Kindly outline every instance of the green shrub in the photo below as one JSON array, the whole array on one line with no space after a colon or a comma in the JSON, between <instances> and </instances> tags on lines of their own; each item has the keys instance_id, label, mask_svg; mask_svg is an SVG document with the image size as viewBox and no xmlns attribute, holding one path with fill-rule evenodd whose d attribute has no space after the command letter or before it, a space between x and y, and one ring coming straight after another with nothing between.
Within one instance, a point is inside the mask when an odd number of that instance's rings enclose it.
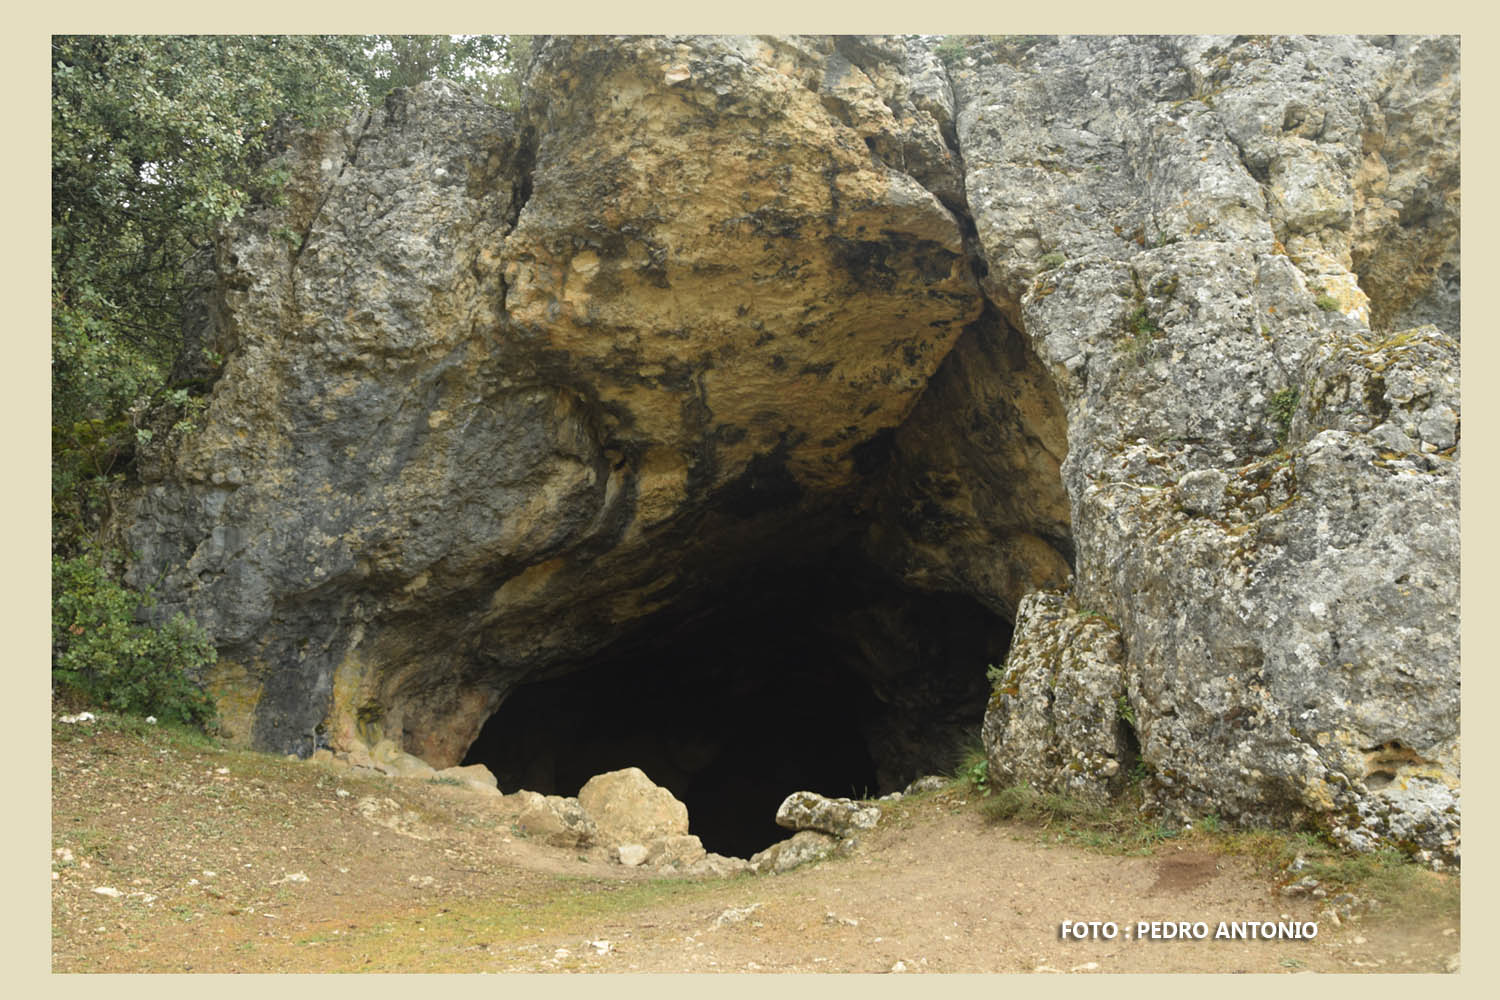
<instances>
[{"instance_id":1,"label":"green shrub","mask_svg":"<svg viewBox=\"0 0 1500 1000\"><path fill-rule=\"evenodd\" d=\"M1140 302L1127 318L1126 323L1127 330L1137 336L1142 337L1153 336L1161 332L1161 328L1151 316L1144 302Z\"/></svg>"},{"instance_id":2,"label":"green shrub","mask_svg":"<svg viewBox=\"0 0 1500 1000\"><path fill-rule=\"evenodd\" d=\"M991 790L988 758L987 753L978 734L974 734L957 752L954 770L952 774L954 784L967 793L989 795Z\"/></svg>"},{"instance_id":3,"label":"green shrub","mask_svg":"<svg viewBox=\"0 0 1500 1000\"><path fill-rule=\"evenodd\" d=\"M944 37L942 41L935 47L934 52L945 65L951 67L966 56L967 48L965 36L958 36L950 35Z\"/></svg>"},{"instance_id":4,"label":"green shrub","mask_svg":"<svg viewBox=\"0 0 1500 1000\"><path fill-rule=\"evenodd\" d=\"M1066 261L1066 257L1061 251L1055 251L1046 254L1040 259L1040 264L1043 269L1054 269L1063 265Z\"/></svg>"},{"instance_id":5,"label":"green shrub","mask_svg":"<svg viewBox=\"0 0 1500 1000\"><path fill-rule=\"evenodd\" d=\"M1326 312L1336 312L1341 310L1338 301L1325 292L1317 295L1315 299L1315 304L1322 310Z\"/></svg>"},{"instance_id":6,"label":"green shrub","mask_svg":"<svg viewBox=\"0 0 1500 1000\"><path fill-rule=\"evenodd\" d=\"M1273 394L1269 401L1268 414L1276 427L1275 440L1278 445L1285 445L1290 433L1291 426L1299 400L1300 394L1296 388L1288 387Z\"/></svg>"},{"instance_id":7,"label":"green shrub","mask_svg":"<svg viewBox=\"0 0 1500 1000\"><path fill-rule=\"evenodd\" d=\"M155 715L166 721L203 726L213 720L215 706L196 683L196 674L216 659L216 652L203 630L180 613L159 626L135 621L136 611L153 606L152 597L131 591L113 579L95 552L68 558L54 557L52 571L52 675L55 688L83 698L99 707L136 715Z\"/></svg>"}]
</instances>

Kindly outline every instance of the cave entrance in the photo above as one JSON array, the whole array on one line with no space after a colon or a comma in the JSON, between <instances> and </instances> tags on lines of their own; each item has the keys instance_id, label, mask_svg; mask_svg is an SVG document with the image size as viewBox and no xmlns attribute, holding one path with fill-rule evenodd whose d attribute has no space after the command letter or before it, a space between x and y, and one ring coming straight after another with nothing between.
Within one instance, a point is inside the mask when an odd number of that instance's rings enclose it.
<instances>
[{"instance_id":1,"label":"cave entrance","mask_svg":"<svg viewBox=\"0 0 1500 1000\"><path fill-rule=\"evenodd\" d=\"M869 797L898 789L920 774L951 770L962 747L977 732L988 694L986 664L1002 662L1010 639L1010 623L968 598L882 586L871 568L833 558L829 565L778 572L753 572L692 610L655 623L571 670L519 686L503 701L472 744L464 763L483 763L496 775L501 788L571 796L594 774L635 765L687 804L692 831L710 851L744 858L789 835L773 818L786 794L805 789L831 796Z\"/></svg>"}]
</instances>

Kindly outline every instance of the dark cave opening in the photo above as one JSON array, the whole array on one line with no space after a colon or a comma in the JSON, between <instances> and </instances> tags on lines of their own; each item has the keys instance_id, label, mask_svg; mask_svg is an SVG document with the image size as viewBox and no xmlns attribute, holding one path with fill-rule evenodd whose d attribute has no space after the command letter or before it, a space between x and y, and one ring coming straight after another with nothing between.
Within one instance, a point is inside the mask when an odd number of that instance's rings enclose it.
<instances>
[{"instance_id":1,"label":"dark cave opening","mask_svg":"<svg viewBox=\"0 0 1500 1000\"><path fill-rule=\"evenodd\" d=\"M1010 623L966 597L918 592L883 584L871 568L834 559L828 566L746 572L732 585L690 611L655 623L586 662L515 688L488 720L463 762L488 765L506 793L522 788L571 797L594 774L635 765L687 805L692 829L710 852L746 857L791 834L773 822L778 805L792 791L809 790L830 796L871 797L895 790L922 774L951 770L964 743L977 731L987 697L986 664L1002 662L1010 639Z\"/></svg>"}]
</instances>

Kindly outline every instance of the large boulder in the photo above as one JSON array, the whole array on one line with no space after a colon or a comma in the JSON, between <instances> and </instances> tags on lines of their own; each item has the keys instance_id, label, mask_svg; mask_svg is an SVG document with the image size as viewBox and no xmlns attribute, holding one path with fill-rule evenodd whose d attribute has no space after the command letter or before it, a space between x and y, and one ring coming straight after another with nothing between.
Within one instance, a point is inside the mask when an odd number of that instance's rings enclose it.
<instances>
[{"instance_id":1,"label":"large boulder","mask_svg":"<svg viewBox=\"0 0 1500 1000\"><path fill-rule=\"evenodd\" d=\"M687 808L668 789L655 785L640 768L631 767L594 776L580 789L577 800L595 823L601 840L613 844L645 844L656 839L688 835L689 823Z\"/></svg>"},{"instance_id":2,"label":"large boulder","mask_svg":"<svg viewBox=\"0 0 1500 1000\"><path fill-rule=\"evenodd\" d=\"M856 832L871 829L878 823L881 813L879 806L861 804L846 798L831 798L809 791L797 791L788 796L778 808L775 818L777 825L796 831L813 830L839 837L848 837Z\"/></svg>"}]
</instances>

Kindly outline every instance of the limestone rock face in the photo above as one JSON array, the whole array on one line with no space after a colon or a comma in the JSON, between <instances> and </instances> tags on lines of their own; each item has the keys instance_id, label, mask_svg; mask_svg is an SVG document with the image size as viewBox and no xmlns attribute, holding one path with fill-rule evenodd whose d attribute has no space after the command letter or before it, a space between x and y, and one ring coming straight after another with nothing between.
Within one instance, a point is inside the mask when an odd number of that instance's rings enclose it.
<instances>
[{"instance_id":1,"label":"limestone rock face","mask_svg":"<svg viewBox=\"0 0 1500 1000\"><path fill-rule=\"evenodd\" d=\"M841 566L819 642L833 635L864 691L860 723L878 782L888 791L945 762L931 735L972 727L988 658L998 669L983 732L994 773L1099 799L1137 779L1155 810L1322 827L1355 847L1395 843L1436 864L1459 860L1459 46L1456 38L1199 36L975 39L945 64L923 38L554 37L539 43L518 116L496 110L441 81L400 92L346 128L293 139L285 200L256 208L224 234L181 369L217 379L194 426L144 445L119 529L135 582L206 625L221 653L210 684L232 736L282 753L381 745L443 768L460 763L488 717L521 685L557 678L659 631L688 627L806 564ZM561 801L535 807L537 830L577 843L596 834ZM663 739L660 755L685 775L723 747L698 738L704 760Z\"/></svg>"},{"instance_id":2,"label":"limestone rock face","mask_svg":"<svg viewBox=\"0 0 1500 1000\"><path fill-rule=\"evenodd\" d=\"M1110 688L1123 691L1153 797L1177 810L1269 821L1315 818L1348 844L1403 841L1434 862L1457 859L1458 733L1458 430L1456 341L1442 331L1392 328L1412 313L1450 316L1443 263L1457 233L1457 42L1425 39L1094 39L1046 40L1025 52L988 52L953 75L970 206L991 267L985 282L1001 308L1014 314L1053 377L1067 412L1069 452L1062 468L1077 551L1074 604L1118 621L1118 655L1080 638L1078 612L1022 615L1004 682L988 721L992 767L1061 787L1098 782L1101 748L1062 733L1039 739L1035 717L1060 711L1056 700L1036 700L1051 670L1061 691L1082 685L1079 721L1095 716L1107 737ZM1390 193L1390 174L1422 205L1397 232L1376 202ZM1424 163L1431 180L1419 182L1395 163ZM1390 133L1392 120L1422 124Z\"/></svg>"},{"instance_id":3,"label":"limestone rock face","mask_svg":"<svg viewBox=\"0 0 1500 1000\"><path fill-rule=\"evenodd\" d=\"M909 149L915 171L951 194L958 190L958 172L932 115L902 99L903 46L847 53L825 40L572 38L544 45L532 75L550 82L532 90L529 121L538 134L532 195L505 246L505 304L517 341L545 344L546 362L587 387L618 461L632 455L653 473L638 524L671 513L688 491L726 487L756 461L779 466L787 488L817 490L848 481L853 460L848 445L901 422L966 323L980 311L958 221L936 194L898 166Z\"/></svg>"},{"instance_id":4,"label":"limestone rock face","mask_svg":"<svg viewBox=\"0 0 1500 1000\"><path fill-rule=\"evenodd\" d=\"M656 785L638 768L632 767L595 776L586 783L578 794L578 801L596 824L600 837L609 843L633 843L646 844L657 839L687 835L689 827L687 808L667 789Z\"/></svg>"},{"instance_id":5,"label":"limestone rock face","mask_svg":"<svg viewBox=\"0 0 1500 1000\"><path fill-rule=\"evenodd\" d=\"M902 423L962 332L984 309L965 246L960 162L944 138L949 100L936 59L895 40L556 38L541 46L519 120L440 82L401 92L341 133L301 137L285 155L292 177L284 204L255 210L223 240L209 324L190 339L228 358L198 430L146 457L124 542L141 555L133 579L160 583L163 611L187 610L213 633L222 653L212 681L227 729L246 742L300 752L389 737L436 766L457 763L489 714L518 682L588 656L660 612L701 600L726 566L758 555L769 539L859 534L858 524L830 531L826 522L879 474L861 448ZM1048 580L1008 574L1004 586L1017 593L1056 577L1058 557L1036 560Z\"/></svg>"},{"instance_id":6,"label":"limestone rock face","mask_svg":"<svg viewBox=\"0 0 1500 1000\"><path fill-rule=\"evenodd\" d=\"M1017 620L1017 635L983 721L982 737L989 751L989 779L998 786L1026 784L1058 791L1102 805L1124 786L1134 763L1127 733L1135 718L1125 695L1124 651L1118 631L1098 614L1069 608L1064 593L1043 591L1027 595Z\"/></svg>"}]
</instances>

